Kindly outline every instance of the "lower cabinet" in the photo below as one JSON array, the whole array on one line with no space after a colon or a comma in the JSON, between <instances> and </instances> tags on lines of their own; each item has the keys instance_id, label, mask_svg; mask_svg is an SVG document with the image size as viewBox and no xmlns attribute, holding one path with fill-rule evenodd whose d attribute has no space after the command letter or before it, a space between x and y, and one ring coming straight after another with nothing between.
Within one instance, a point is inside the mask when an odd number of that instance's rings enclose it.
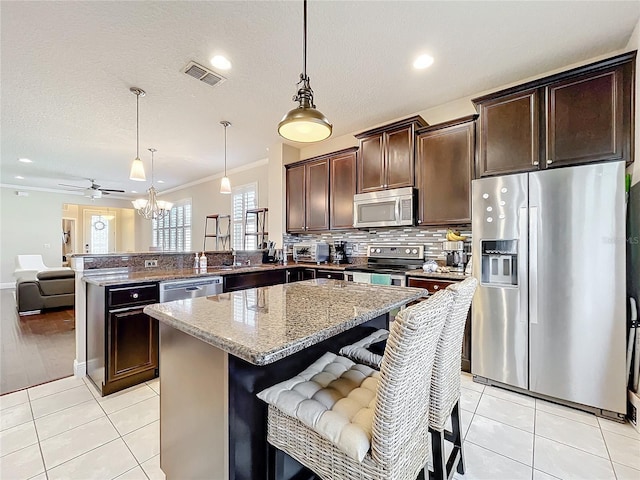
<instances>
[{"instance_id":1,"label":"lower cabinet","mask_svg":"<svg viewBox=\"0 0 640 480\"><path fill-rule=\"evenodd\" d=\"M244 289L268 286L282 284L287 281L286 271L283 269L279 269L275 270L225 275L223 278L223 292L231 292Z\"/></svg>"},{"instance_id":2,"label":"lower cabinet","mask_svg":"<svg viewBox=\"0 0 640 480\"><path fill-rule=\"evenodd\" d=\"M471 373L471 310L470 308L467 318L464 333L462 348L462 356L461 367L463 371ZM456 282L413 277L408 277L407 286L428 289L429 294L433 294Z\"/></svg>"},{"instance_id":3,"label":"lower cabinet","mask_svg":"<svg viewBox=\"0 0 640 480\"><path fill-rule=\"evenodd\" d=\"M159 334L158 321L143 313L144 305L157 303L159 299L158 283L102 287L91 284L87 284L87 374L103 396L158 377L159 359Z\"/></svg>"}]
</instances>

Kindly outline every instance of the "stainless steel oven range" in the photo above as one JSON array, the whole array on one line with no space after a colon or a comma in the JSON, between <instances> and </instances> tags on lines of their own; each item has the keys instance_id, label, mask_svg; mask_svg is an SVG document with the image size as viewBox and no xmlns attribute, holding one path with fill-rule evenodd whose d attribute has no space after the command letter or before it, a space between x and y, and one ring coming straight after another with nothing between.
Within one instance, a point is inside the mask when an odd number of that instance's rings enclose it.
<instances>
[{"instance_id":1,"label":"stainless steel oven range","mask_svg":"<svg viewBox=\"0 0 640 480\"><path fill-rule=\"evenodd\" d=\"M421 267L424 262L424 245L375 244L367 247L367 264L349 267L344 272L345 281L386 285L406 286L406 272Z\"/></svg>"}]
</instances>

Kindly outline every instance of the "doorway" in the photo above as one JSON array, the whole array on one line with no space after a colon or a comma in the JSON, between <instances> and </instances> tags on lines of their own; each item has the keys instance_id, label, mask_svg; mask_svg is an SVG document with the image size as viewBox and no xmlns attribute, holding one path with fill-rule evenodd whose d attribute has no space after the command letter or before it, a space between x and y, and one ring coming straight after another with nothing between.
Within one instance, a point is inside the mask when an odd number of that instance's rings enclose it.
<instances>
[{"instance_id":1,"label":"doorway","mask_svg":"<svg viewBox=\"0 0 640 480\"><path fill-rule=\"evenodd\" d=\"M62 266L64 267L69 266L69 264L67 256L72 253L76 252L77 233L76 230L76 222L75 218L63 217L62 220Z\"/></svg>"}]
</instances>

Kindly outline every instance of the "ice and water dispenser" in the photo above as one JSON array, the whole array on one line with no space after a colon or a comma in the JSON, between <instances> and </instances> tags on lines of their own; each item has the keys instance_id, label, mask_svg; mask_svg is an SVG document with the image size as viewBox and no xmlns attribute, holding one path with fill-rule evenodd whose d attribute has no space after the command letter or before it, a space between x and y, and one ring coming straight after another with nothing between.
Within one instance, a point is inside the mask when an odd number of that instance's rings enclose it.
<instances>
[{"instance_id":1,"label":"ice and water dispenser","mask_svg":"<svg viewBox=\"0 0 640 480\"><path fill-rule=\"evenodd\" d=\"M518 286L517 265L518 240L513 240L481 240L481 281L483 285L508 286Z\"/></svg>"}]
</instances>

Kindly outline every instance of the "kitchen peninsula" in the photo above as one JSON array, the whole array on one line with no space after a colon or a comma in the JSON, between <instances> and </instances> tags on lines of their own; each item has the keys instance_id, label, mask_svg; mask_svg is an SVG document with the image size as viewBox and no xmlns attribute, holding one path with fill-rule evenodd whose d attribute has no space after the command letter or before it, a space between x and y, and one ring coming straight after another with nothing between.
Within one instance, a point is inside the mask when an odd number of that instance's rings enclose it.
<instances>
[{"instance_id":1,"label":"kitchen peninsula","mask_svg":"<svg viewBox=\"0 0 640 480\"><path fill-rule=\"evenodd\" d=\"M181 478L206 478L244 480L260 478L267 473L266 406L254 396L263 389L297 374L327 351L336 352L343 346L366 335L368 327L386 326L389 311L427 295L424 289L369 285L325 279L307 281L250 289L207 297L146 306L144 312L160 321L161 404L160 422L161 434L161 467L169 480Z\"/></svg>"}]
</instances>

